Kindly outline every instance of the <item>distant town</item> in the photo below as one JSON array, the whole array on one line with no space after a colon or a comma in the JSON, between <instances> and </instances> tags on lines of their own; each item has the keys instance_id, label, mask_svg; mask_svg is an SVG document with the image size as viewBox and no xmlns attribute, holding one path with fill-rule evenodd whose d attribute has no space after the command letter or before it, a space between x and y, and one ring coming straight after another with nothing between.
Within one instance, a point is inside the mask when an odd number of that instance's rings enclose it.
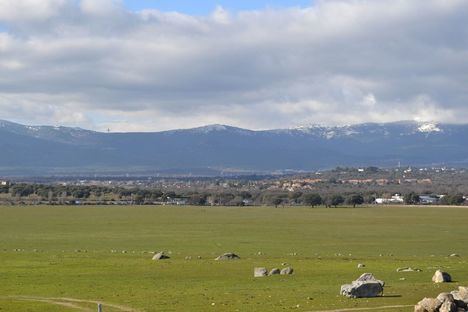
<instances>
[{"instance_id":1,"label":"distant town","mask_svg":"<svg viewBox=\"0 0 468 312\"><path fill-rule=\"evenodd\" d=\"M463 168L431 167L417 168L412 167L382 168L373 167L353 168L338 167L334 169L301 174L287 175L214 177L131 177L127 176L97 177L58 177L0 178L0 204L13 205L23 204L34 205L46 204L75 205L100 204L105 205L132 205L136 204L169 205L249 206L262 205L272 205L277 206L294 205L329 206L373 204L450 205L468 205L468 171Z\"/></svg>"}]
</instances>

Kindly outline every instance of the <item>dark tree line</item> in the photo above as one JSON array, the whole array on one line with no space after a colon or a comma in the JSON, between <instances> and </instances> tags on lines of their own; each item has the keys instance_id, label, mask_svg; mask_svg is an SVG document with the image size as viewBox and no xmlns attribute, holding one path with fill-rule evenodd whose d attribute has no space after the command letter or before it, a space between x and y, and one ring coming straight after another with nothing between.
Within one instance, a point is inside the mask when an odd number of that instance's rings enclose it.
<instances>
[{"instance_id":1,"label":"dark tree line","mask_svg":"<svg viewBox=\"0 0 468 312\"><path fill-rule=\"evenodd\" d=\"M73 185L16 183L8 186L0 186L1 202L21 203L68 204L104 204L108 203L127 204L178 204L230 206L259 205L285 206L304 205L314 207L318 206L337 207L345 204L354 207L364 204L374 204L376 196L383 196L372 192L337 192L333 191L311 192L271 190L265 189L251 191L247 190L230 189L226 190L192 191L182 189L166 190L147 188L132 188L84 185ZM439 203L446 205L461 205L465 203L465 198L460 194L450 194L441 198ZM419 194L413 192L404 195L405 204L413 205L421 203Z\"/></svg>"}]
</instances>

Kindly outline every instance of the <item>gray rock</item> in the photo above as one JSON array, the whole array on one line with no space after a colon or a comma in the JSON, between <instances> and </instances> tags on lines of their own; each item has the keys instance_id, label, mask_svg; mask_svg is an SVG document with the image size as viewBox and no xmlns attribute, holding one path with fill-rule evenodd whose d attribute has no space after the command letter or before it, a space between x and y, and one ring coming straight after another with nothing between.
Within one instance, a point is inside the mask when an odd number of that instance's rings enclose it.
<instances>
[{"instance_id":1,"label":"gray rock","mask_svg":"<svg viewBox=\"0 0 468 312\"><path fill-rule=\"evenodd\" d=\"M223 261L224 260L237 260L241 258L237 255L233 253L225 253L225 254L218 256L215 260L219 261L219 260Z\"/></svg>"},{"instance_id":2,"label":"gray rock","mask_svg":"<svg viewBox=\"0 0 468 312\"><path fill-rule=\"evenodd\" d=\"M397 272L422 272L422 270L417 268L414 269L410 267L402 267L404 268L399 268L398 267Z\"/></svg>"},{"instance_id":3,"label":"gray rock","mask_svg":"<svg viewBox=\"0 0 468 312\"><path fill-rule=\"evenodd\" d=\"M268 275L268 270L265 268L261 267L258 267L254 268L254 277L264 277Z\"/></svg>"},{"instance_id":4,"label":"gray rock","mask_svg":"<svg viewBox=\"0 0 468 312\"><path fill-rule=\"evenodd\" d=\"M437 312L439 308L442 304L443 303L434 298L425 298L422 300L415 306L414 311L417 312Z\"/></svg>"},{"instance_id":5,"label":"gray rock","mask_svg":"<svg viewBox=\"0 0 468 312\"><path fill-rule=\"evenodd\" d=\"M293 268L289 267L285 267L287 268L283 268L280 272L281 275L289 275L293 274L294 271Z\"/></svg>"},{"instance_id":6,"label":"gray rock","mask_svg":"<svg viewBox=\"0 0 468 312\"><path fill-rule=\"evenodd\" d=\"M460 285L459 290L450 292L453 296L455 300L457 300L465 302L467 305L468 303L468 287L461 287Z\"/></svg>"},{"instance_id":7,"label":"gray rock","mask_svg":"<svg viewBox=\"0 0 468 312\"><path fill-rule=\"evenodd\" d=\"M451 282L452 280L451 276L448 273L437 270L432 278L432 281L435 283L442 283Z\"/></svg>"},{"instance_id":8,"label":"gray rock","mask_svg":"<svg viewBox=\"0 0 468 312\"><path fill-rule=\"evenodd\" d=\"M439 294L436 299L443 303L448 302L454 302L454 296L450 293L448 293L444 292Z\"/></svg>"},{"instance_id":9,"label":"gray rock","mask_svg":"<svg viewBox=\"0 0 468 312\"><path fill-rule=\"evenodd\" d=\"M152 260L156 260L154 261L167 259L171 258L163 253L165 252L159 252L153 255Z\"/></svg>"},{"instance_id":10,"label":"gray rock","mask_svg":"<svg viewBox=\"0 0 468 312\"><path fill-rule=\"evenodd\" d=\"M375 278L375 276L371 273L363 273L359 278L354 281L374 282L377 282L381 284L382 286L382 288L385 284L386 283L382 281Z\"/></svg>"},{"instance_id":11,"label":"gray rock","mask_svg":"<svg viewBox=\"0 0 468 312\"><path fill-rule=\"evenodd\" d=\"M268 275L277 275L281 273L281 270L278 268L273 268L269 273Z\"/></svg>"},{"instance_id":12,"label":"gray rock","mask_svg":"<svg viewBox=\"0 0 468 312\"><path fill-rule=\"evenodd\" d=\"M456 304L453 302L445 301L440 307L438 311L441 312L458 312L458 308Z\"/></svg>"},{"instance_id":13,"label":"gray rock","mask_svg":"<svg viewBox=\"0 0 468 312\"><path fill-rule=\"evenodd\" d=\"M365 264L359 263L357 266L357 268L365 268Z\"/></svg>"},{"instance_id":14,"label":"gray rock","mask_svg":"<svg viewBox=\"0 0 468 312\"><path fill-rule=\"evenodd\" d=\"M352 298L369 298L374 297L381 296L383 292L383 287L381 283L374 281L355 281L350 284L346 284L341 286L340 294Z\"/></svg>"}]
</instances>

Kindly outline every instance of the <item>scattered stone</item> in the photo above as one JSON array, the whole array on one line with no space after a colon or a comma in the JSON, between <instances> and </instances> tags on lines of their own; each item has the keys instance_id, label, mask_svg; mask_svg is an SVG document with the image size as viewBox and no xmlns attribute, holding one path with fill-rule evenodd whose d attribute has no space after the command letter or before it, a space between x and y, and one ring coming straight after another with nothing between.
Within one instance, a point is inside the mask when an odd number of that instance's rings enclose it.
<instances>
[{"instance_id":1,"label":"scattered stone","mask_svg":"<svg viewBox=\"0 0 468 312\"><path fill-rule=\"evenodd\" d=\"M365 268L365 264L359 263L357 266L357 268Z\"/></svg>"},{"instance_id":2,"label":"scattered stone","mask_svg":"<svg viewBox=\"0 0 468 312\"><path fill-rule=\"evenodd\" d=\"M124 250L120 253L125 254L128 252L125 250Z\"/></svg>"},{"instance_id":3,"label":"scattered stone","mask_svg":"<svg viewBox=\"0 0 468 312\"><path fill-rule=\"evenodd\" d=\"M275 275L277 275L281 273L281 270L278 268L274 268L272 269L271 269L268 275L270 276Z\"/></svg>"},{"instance_id":4,"label":"scattered stone","mask_svg":"<svg viewBox=\"0 0 468 312\"><path fill-rule=\"evenodd\" d=\"M289 267L285 267L287 268L283 268L280 272L281 275L289 275L293 274L294 271L293 268Z\"/></svg>"},{"instance_id":5,"label":"scattered stone","mask_svg":"<svg viewBox=\"0 0 468 312\"><path fill-rule=\"evenodd\" d=\"M219 261L220 260L237 260L241 258L237 255L233 253L225 253L225 254L218 256L215 260Z\"/></svg>"},{"instance_id":6,"label":"scattered stone","mask_svg":"<svg viewBox=\"0 0 468 312\"><path fill-rule=\"evenodd\" d=\"M202 259L202 257L201 256L197 256L197 259Z\"/></svg>"},{"instance_id":7,"label":"scattered stone","mask_svg":"<svg viewBox=\"0 0 468 312\"><path fill-rule=\"evenodd\" d=\"M280 265L285 266L289 264L284 262Z\"/></svg>"},{"instance_id":8,"label":"scattered stone","mask_svg":"<svg viewBox=\"0 0 468 312\"><path fill-rule=\"evenodd\" d=\"M268 275L268 270L265 268L261 267L258 267L254 268L254 277L264 277Z\"/></svg>"},{"instance_id":9,"label":"scattered stone","mask_svg":"<svg viewBox=\"0 0 468 312\"><path fill-rule=\"evenodd\" d=\"M193 258L191 256L187 256L186 255L185 260L190 260Z\"/></svg>"},{"instance_id":10,"label":"scattered stone","mask_svg":"<svg viewBox=\"0 0 468 312\"><path fill-rule=\"evenodd\" d=\"M397 268L396 272L422 272L422 270L417 268L414 268L414 269L410 267L404 267L402 268Z\"/></svg>"},{"instance_id":11,"label":"scattered stone","mask_svg":"<svg viewBox=\"0 0 468 312\"><path fill-rule=\"evenodd\" d=\"M375 278L372 273L363 273L358 279L354 281L349 284L342 285L340 290L340 294L352 298L369 298L374 297L381 296L383 292L384 282Z\"/></svg>"},{"instance_id":12,"label":"scattered stone","mask_svg":"<svg viewBox=\"0 0 468 312\"><path fill-rule=\"evenodd\" d=\"M448 273L437 270L432 278L432 281L435 283L442 283L451 282L452 280L451 276Z\"/></svg>"},{"instance_id":13,"label":"scattered stone","mask_svg":"<svg viewBox=\"0 0 468 312\"><path fill-rule=\"evenodd\" d=\"M152 258L152 260L161 260L167 259L171 258L163 253L165 252L159 252L155 254Z\"/></svg>"},{"instance_id":14,"label":"scattered stone","mask_svg":"<svg viewBox=\"0 0 468 312\"><path fill-rule=\"evenodd\" d=\"M407 279L403 277L398 280L402 281L405 281Z\"/></svg>"},{"instance_id":15,"label":"scattered stone","mask_svg":"<svg viewBox=\"0 0 468 312\"><path fill-rule=\"evenodd\" d=\"M455 253L452 254L448 256L451 257L459 257L461 256Z\"/></svg>"}]
</instances>

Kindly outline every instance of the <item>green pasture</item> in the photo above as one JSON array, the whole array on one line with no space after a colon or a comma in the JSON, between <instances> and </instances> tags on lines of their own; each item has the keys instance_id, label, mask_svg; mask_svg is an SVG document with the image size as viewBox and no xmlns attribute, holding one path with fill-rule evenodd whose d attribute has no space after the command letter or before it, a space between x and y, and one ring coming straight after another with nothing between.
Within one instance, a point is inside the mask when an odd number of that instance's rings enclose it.
<instances>
[{"instance_id":1,"label":"green pasture","mask_svg":"<svg viewBox=\"0 0 468 312\"><path fill-rule=\"evenodd\" d=\"M96 302L104 302L103 311L316 311L339 309L413 305L424 297L434 296L443 291L456 289L460 285L468 285L468 209L443 207L362 207L358 208L258 207L239 208L223 207L130 206L78 206L74 207L44 206L0 207L0 311L96 311ZM338 295L341 284L349 283L365 272L370 272L386 282L384 297L369 299L348 299ZM253 267L282 268L284 263L294 267L295 275L253 278ZM431 277L438 267L448 271L455 280L452 284L432 285ZM231 250L241 256L241 260L222 262L212 260L218 255ZM151 261L152 251L166 251L172 259L161 261ZM396 273L398 267L421 268L422 272ZM384 311L412 311L411 307L395 307ZM357 269L357 263L365 263L366 269ZM447 257L455 252L461 257Z\"/></svg>"}]
</instances>

